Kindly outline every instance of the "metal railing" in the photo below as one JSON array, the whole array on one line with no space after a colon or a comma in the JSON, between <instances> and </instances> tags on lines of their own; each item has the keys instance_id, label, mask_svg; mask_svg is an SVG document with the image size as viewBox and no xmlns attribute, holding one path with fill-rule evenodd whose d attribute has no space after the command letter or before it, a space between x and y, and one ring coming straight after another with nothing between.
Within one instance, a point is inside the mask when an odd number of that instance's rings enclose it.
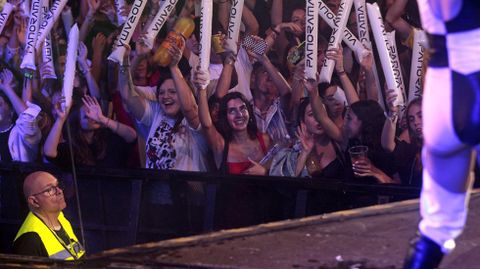
<instances>
[{"instance_id":1,"label":"metal railing","mask_svg":"<svg viewBox=\"0 0 480 269\"><path fill-rule=\"evenodd\" d=\"M176 171L164 171L144 169L111 169L95 167L79 167L77 171L81 207L87 244L87 250L91 253L111 248L164 239L207 232L242 225L228 220L229 216L235 215L237 209L246 203L254 206L246 211L257 214L249 224L292 218L298 218L313 213L318 214L330 211L357 207L394 200L400 200L418 197L419 188L386 184L358 184L339 180L256 176L221 175L214 173L207 173ZM48 171L67 182L67 188L64 193L68 204L65 214L71 221L74 226L78 228L78 221L74 197L72 193L71 174L54 166L12 162L14 163L0 163L0 225L2 232L0 236L1 252L8 252L15 234L28 211L21 192L24 177L31 172L41 170ZM167 182L170 186L173 203L168 205L158 205L152 202L149 196L153 185L159 182ZM202 189L199 201L192 201L190 182L198 182ZM319 206L316 211L310 209ZM237 192L238 188L245 191Z\"/></svg>"}]
</instances>

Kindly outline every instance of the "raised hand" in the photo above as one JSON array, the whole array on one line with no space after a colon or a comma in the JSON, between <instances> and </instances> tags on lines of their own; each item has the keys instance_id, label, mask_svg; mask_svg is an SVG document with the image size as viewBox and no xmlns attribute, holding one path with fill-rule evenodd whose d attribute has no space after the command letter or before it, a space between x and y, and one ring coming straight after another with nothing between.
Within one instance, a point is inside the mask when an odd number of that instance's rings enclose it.
<instances>
[{"instance_id":1,"label":"raised hand","mask_svg":"<svg viewBox=\"0 0 480 269\"><path fill-rule=\"evenodd\" d=\"M109 1L107 2L108 1L104 2L99 10L101 13L105 14L110 21L111 22L115 23L116 19L116 12L114 6Z\"/></svg>"},{"instance_id":2,"label":"raised hand","mask_svg":"<svg viewBox=\"0 0 480 269\"><path fill-rule=\"evenodd\" d=\"M6 88L11 89L13 89L15 85L15 82L13 74L9 69L5 68L1 73L0 71L0 89L3 90Z\"/></svg>"},{"instance_id":3,"label":"raised hand","mask_svg":"<svg viewBox=\"0 0 480 269\"><path fill-rule=\"evenodd\" d=\"M251 47L246 48L246 50L249 56L255 59L260 62L263 62L269 59L268 58L265 54L266 53L260 54L256 53L253 46ZM252 35L251 37L253 40L255 44L259 43L263 41L263 39L257 36Z\"/></svg>"},{"instance_id":4,"label":"raised hand","mask_svg":"<svg viewBox=\"0 0 480 269\"><path fill-rule=\"evenodd\" d=\"M99 9L101 5L101 0L87 0L88 6L88 14L90 15L94 15Z\"/></svg>"},{"instance_id":5,"label":"raised hand","mask_svg":"<svg viewBox=\"0 0 480 269\"><path fill-rule=\"evenodd\" d=\"M145 44L143 40L144 40L144 35L143 35L135 42L136 46L135 44L136 51L138 56L142 55L146 55L146 54L150 53L151 50Z\"/></svg>"},{"instance_id":6,"label":"raised hand","mask_svg":"<svg viewBox=\"0 0 480 269\"><path fill-rule=\"evenodd\" d=\"M178 65L178 64L181 59L183 50L185 46L185 41L182 39L180 46L175 42L171 42L172 46L168 49L168 53L170 54L172 60L171 61L169 65L169 67L173 67Z\"/></svg>"},{"instance_id":7,"label":"raised hand","mask_svg":"<svg viewBox=\"0 0 480 269\"><path fill-rule=\"evenodd\" d=\"M249 175L266 175L267 171L267 169L257 162L249 158L248 159L252 165L246 170L242 173L244 174Z\"/></svg>"},{"instance_id":8,"label":"raised hand","mask_svg":"<svg viewBox=\"0 0 480 269\"><path fill-rule=\"evenodd\" d=\"M121 7L120 8L119 13L121 16L128 17L130 10L127 8L129 7L123 6Z\"/></svg>"},{"instance_id":9,"label":"raised hand","mask_svg":"<svg viewBox=\"0 0 480 269\"><path fill-rule=\"evenodd\" d=\"M299 81L300 81L304 80L305 76L305 59L304 57L301 61L296 64L294 68L293 79Z\"/></svg>"},{"instance_id":10,"label":"raised hand","mask_svg":"<svg viewBox=\"0 0 480 269\"><path fill-rule=\"evenodd\" d=\"M373 54L371 50L366 50L365 53L362 58L360 64L366 72L367 71L371 71L373 67Z\"/></svg>"},{"instance_id":11,"label":"raised hand","mask_svg":"<svg viewBox=\"0 0 480 269\"><path fill-rule=\"evenodd\" d=\"M88 50L86 46L83 42L80 42L78 48L78 53L77 60L82 71L84 71L89 68L88 67L87 60Z\"/></svg>"},{"instance_id":12,"label":"raised hand","mask_svg":"<svg viewBox=\"0 0 480 269\"><path fill-rule=\"evenodd\" d=\"M293 34L297 36L302 34L303 32L302 28L297 24L292 22L287 22L279 24L280 30L283 30L287 32L291 32Z\"/></svg>"},{"instance_id":13,"label":"raised hand","mask_svg":"<svg viewBox=\"0 0 480 269\"><path fill-rule=\"evenodd\" d=\"M390 113L394 113L392 114L398 113L399 109L399 106L394 104L396 101L398 96L395 91L394 89L389 89L387 90L386 91L386 100L388 108Z\"/></svg>"},{"instance_id":14,"label":"raised hand","mask_svg":"<svg viewBox=\"0 0 480 269\"><path fill-rule=\"evenodd\" d=\"M94 52L103 52L104 48L106 44L106 37L102 33L98 33L92 40L92 48Z\"/></svg>"},{"instance_id":15,"label":"raised hand","mask_svg":"<svg viewBox=\"0 0 480 269\"><path fill-rule=\"evenodd\" d=\"M301 122L297 129L296 134L297 137L300 141L302 146L302 150L306 153L310 153L315 145L313 135L308 132L306 127L305 123Z\"/></svg>"},{"instance_id":16,"label":"raised hand","mask_svg":"<svg viewBox=\"0 0 480 269\"><path fill-rule=\"evenodd\" d=\"M197 68L193 76L193 80L192 82L194 86L198 89L203 89L204 85L208 85L208 84L210 80L208 72L200 69L200 66L197 66Z\"/></svg>"},{"instance_id":17,"label":"raised hand","mask_svg":"<svg viewBox=\"0 0 480 269\"><path fill-rule=\"evenodd\" d=\"M336 48L334 48L327 50L325 57L327 58L335 61L335 71L338 72L344 72L343 52L343 48L342 48L341 44Z\"/></svg>"},{"instance_id":18,"label":"raised hand","mask_svg":"<svg viewBox=\"0 0 480 269\"><path fill-rule=\"evenodd\" d=\"M61 96L56 103L53 104L53 113L54 117L58 120L65 121L69 113L71 106L66 108L65 105L66 101L64 96ZM65 110L62 109L62 107L65 107L65 108Z\"/></svg>"},{"instance_id":19,"label":"raised hand","mask_svg":"<svg viewBox=\"0 0 480 269\"><path fill-rule=\"evenodd\" d=\"M317 80L309 79L304 79L304 86L307 91L309 94L311 96L316 93L315 91L319 92L318 91L318 79ZM316 76L318 77L318 75Z\"/></svg>"},{"instance_id":20,"label":"raised hand","mask_svg":"<svg viewBox=\"0 0 480 269\"><path fill-rule=\"evenodd\" d=\"M85 95L82 99L83 103L86 108L85 112L87 117L97 122L102 124L106 121L106 117L103 114L100 106L96 98L91 97L87 95Z\"/></svg>"}]
</instances>

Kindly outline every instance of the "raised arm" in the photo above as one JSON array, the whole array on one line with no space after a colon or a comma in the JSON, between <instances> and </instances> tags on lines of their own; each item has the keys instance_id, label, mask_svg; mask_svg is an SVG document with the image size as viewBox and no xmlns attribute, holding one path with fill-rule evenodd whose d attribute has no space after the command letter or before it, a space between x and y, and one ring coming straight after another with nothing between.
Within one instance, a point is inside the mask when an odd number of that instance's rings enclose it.
<instances>
[{"instance_id":1,"label":"raised arm","mask_svg":"<svg viewBox=\"0 0 480 269\"><path fill-rule=\"evenodd\" d=\"M242 22L244 23L245 27L245 34L248 35L258 35L259 29L259 24L256 18L250 8L246 5L245 4L243 9L242 16Z\"/></svg>"},{"instance_id":2,"label":"raised arm","mask_svg":"<svg viewBox=\"0 0 480 269\"><path fill-rule=\"evenodd\" d=\"M98 82L99 82L101 77L101 73L103 62L103 51L107 41L106 37L101 33L98 33L92 40L92 51L93 49L92 58L92 63L90 72L97 83Z\"/></svg>"},{"instance_id":3,"label":"raised arm","mask_svg":"<svg viewBox=\"0 0 480 269\"><path fill-rule=\"evenodd\" d=\"M126 46L126 50L124 58L123 65L119 67L118 80L118 89L121 95L123 100L127 106L128 109L137 120L141 120L144 114L146 107L146 102L144 98L140 96L135 92L131 74L129 67L130 63L129 59L130 49L129 45L124 45Z\"/></svg>"},{"instance_id":4,"label":"raised arm","mask_svg":"<svg viewBox=\"0 0 480 269\"><path fill-rule=\"evenodd\" d=\"M79 33L79 42L83 42L87 36L93 24L95 17L96 12L98 11L101 5L101 1L99 0L87 0L88 4L88 11L82 24Z\"/></svg>"},{"instance_id":5,"label":"raised arm","mask_svg":"<svg viewBox=\"0 0 480 269\"><path fill-rule=\"evenodd\" d=\"M194 13L195 9L195 0L186 0L179 14L179 17L189 17Z\"/></svg>"},{"instance_id":6,"label":"raised arm","mask_svg":"<svg viewBox=\"0 0 480 269\"><path fill-rule=\"evenodd\" d=\"M385 121L382 132L381 140L381 144L384 150L388 152L393 152L396 146L395 137L396 131L396 127L398 116L399 107L395 106L394 103L397 97L394 90L391 89L386 91L387 98L386 99L389 109L388 116Z\"/></svg>"},{"instance_id":7,"label":"raised arm","mask_svg":"<svg viewBox=\"0 0 480 269\"><path fill-rule=\"evenodd\" d=\"M290 120L294 123L297 119L297 109L294 109L299 106L301 98L305 97L305 88L304 84L305 72L304 73L305 67L305 62L303 58L299 63L296 64L293 73L291 85L292 90L292 94L290 100L290 111L284 111L286 112L290 112L290 114L287 114Z\"/></svg>"},{"instance_id":8,"label":"raised arm","mask_svg":"<svg viewBox=\"0 0 480 269\"><path fill-rule=\"evenodd\" d=\"M373 69L373 60L374 62L373 54L370 50L362 59L360 63L365 73L365 85L366 89L367 99L371 100L378 101L379 97L378 96L378 92L377 85L375 79L375 75Z\"/></svg>"},{"instance_id":9,"label":"raised arm","mask_svg":"<svg viewBox=\"0 0 480 269\"><path fill-rule=\"evenodd\" d=\"M82 98L83 103L87 108L86 112L86 116L91 119L103 125L108 128L113 132L123 138L127 143L133 142L137 137L137 133L133 128L129 126L109 118L104 116L97 100L93 97L86 95Z\"/></svg>"},{"instance_id":10,"label":"raised arm","mask_svg":"<svg viewBox=\"0 0 480 269\"><path fill-rule=\"evenodd\" d=\"M0 90L2 90L6 95L12 104L14 109L18 116L19 115L27 108L27 107L24 101L15 93L14 86L14 77L12 73L9 69L5 68L0 74Z\"/></svg>"},{"instance_id":11,"label":"raised arm","mask_svg":"<svg viewBox=\"0 0 480 269\"><path fill-rule=\"evenodd\" d=\"M232 79L232 75L233 75L235 71L235 67L236 55L235 56L233 52L225 52L226 54L225 58L223 62L223 68L220 77L219 77L215 91L215 96L220 99L221 98L227 94L229 89L230 89Z\"/></svg>"},{"instance_id":12,"label":"raised arm","mask_svg":"<svg viewBox=\"0 0 480 269\"><path fill-rule=\"evenodd\" d=\"M90 68L87 62L87 58L88 50L86 46L82 41L81 43L79 43L77 60L79 65L80 70L86 79L87 85L90 95L98 99L101 99L101 95L100 90L93 76L90 71Z\"/></svg>"},{"instance_id":13,"label":"raised arm","mask_svg":"<svg viewBox=\"0 0 480 269\"><path fill-rule=\"evenodd\" d=\"M218 169L222 161L223 148L225 144L225 140L217 130L213 124L209 110L208 103L208 99L206 89L200 85L205 85L208 80L208 74L199 69L197 69L194 74L194 78L193 82L195 86L198 90L198 105L199 111L200 121L202 125L202 129L210 146L213 151L216 164Z\"/></svg>"},{"instance_id":14,"label":"raised arm","mask_svg":"<svg viewBox=\"0 0 480 269\"><path fill-rule=\"evenodd\" d=\"M262 64L272 80L275 85L279 91L280 95L284 96L291 93L292 91L291 87L290 86L283 76L278 70L271 62L269 58L264 54L260 55L256 53L251 49L247 49L247 53L252 57L256 59ZM261 39L260 37L254 36L253 35L254 40L257 39Z\"/></svg>"},{"instance_id":15,"label":"raised arm","mask_svg":"<svg viewBox=\"0 0 480 269\"><path fill-rule=\"evenodd\" d=\"M335 49L331 49L326 51L326 57L335 61L335 70L342 84L342 87L345 93L347 101L349 105L359 101L358 95L350 79L344 69L343 60L343 50L340 44L339 47Z\"/></svg>"},{"instance_id":16,"label":"raised arm","mask_svg":"<svg viewBox=\"0 0 480 269\"><path fill-rule=\"evenodd\" d=\"M393 3L387 11L385 18L386 23L387 21L387 26L390 26L401 34L402 38L406 38L408 37L411 30L412 30L412 26L401 17L403 14L406 6L408 2L408 0L395 0L397 1L393 1Z\"/></svg>"},{"instance_id":17,"label":"raised arm","mask_svg":"<svg viewBox=\"0 0 480 269\"><path fill-rule=\"evenodd\" d=\"M63 96L62 99L57 103L53 105L56 112L57 117L47 137L43 146L43 152L44 156L51 158L56 158L58 154L57 148L61 138L62 134L62 129L69 113L70 107L66 108L64 112L61 107L61 103L65 101Z\"/></svg>"},{"instance_id":18,"label":"raised arm","mask_svg":"<svg viewBox=\"0 0 480 269\"><path fill-rule=\"evenodd\" d=\"M308 80L303 83L309 94L311 104L315 119L322 125L328 135L333 139L338 142L343 144L343 135L341 130L329 117L325 107L321 98L319 95L317 85L319 84L313 80Z\"/></svg>"},{"instance_id":19,"label":"raised arm","mask_svg":"<svg viewBox=\"0 0 480 269\"><path fill-rule=\"evenodd\" d=\"M301 122L297 129L296 135L297 137L300 141L302 146L302 149L297 159L297 161L295 171L295 176L299 176L305 167L306 161L309 155L313 149L315 144L314 139L312 135L308 133L306 126L304 122Z\"/></svg>"},{"instance_id":20,"label":"raised arm","mask_svg":"<svg viewBox=\"0 0 480 269\"><path fill-rule=\"evenodd\" d=\"M169 49L168 53L171 55L172 60L169 66L175 86L177 90L177 94L180 102L180 106L183 114L190 126L195 129L199 127L200 123L198 112L198 107L195 101L194 96L181 71L178 64L182 56L183 45L181 49L174 44Z\"/></svg>"}]
</instances>

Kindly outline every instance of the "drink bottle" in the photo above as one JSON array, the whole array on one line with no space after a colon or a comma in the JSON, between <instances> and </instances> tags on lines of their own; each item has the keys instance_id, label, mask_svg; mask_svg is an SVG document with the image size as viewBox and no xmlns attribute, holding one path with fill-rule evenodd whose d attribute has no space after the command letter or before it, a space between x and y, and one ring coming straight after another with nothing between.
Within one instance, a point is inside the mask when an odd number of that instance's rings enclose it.
<instances>
[{"instance_id":1,"label":"drink bottle","mask_svg":"<svg viewBox=\"0 0 480 269\"><path fill-rule=\"evenodd\" d=\"M171 61L171 57L168 52L169 48L171 48L174 43L179 47L183 45L185 40L188 39L193 32L195 27L194 21L190 18L183 17L178 19L174 26L172 31L168 33L167 37L165 39L161 44L154 56L154 61L161 66L165 67L169 65Z\"/></svg>"}]
</instances>

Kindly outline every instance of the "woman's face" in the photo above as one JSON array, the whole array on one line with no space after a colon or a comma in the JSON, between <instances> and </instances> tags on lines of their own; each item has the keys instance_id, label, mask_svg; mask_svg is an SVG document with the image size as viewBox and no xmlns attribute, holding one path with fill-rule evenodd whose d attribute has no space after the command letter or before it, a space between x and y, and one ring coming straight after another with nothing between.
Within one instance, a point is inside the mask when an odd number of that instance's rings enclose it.
<instances>
[{"instance_id":1,"label":"woman's face","mask_svg":"<svg viewBox=\"0 0 480 269\"><path fill-rule=\"evenodd\" d=\"M420 105L418 104L414 104L410 106L408 111L407 112L408 117L407 115L408 126L411 132L412 133L417 137L421 139L423 138L422 117L422 110Z\"/></svg>"},{"instance_id":2,"label":"woman's face","mask_svg":"<svg viewBox=\"0 0 480 269\"><path fill-rule=\"evenodd\" d=\"M325 104L328 108L328 111L333 115L330 115L334 118L335 118L342 115L343 112L345 107L344 103L340 100L336 98L335 94L337 90L337 86L332 86L327 88L325 92L324 99Z\"/></svg>"},{"instance_id":3,"label":"woman's face","mask_svg":"<svg viewBox=\"0 0 480 269\"><path fill-rule=\"evenodd\" d=\"M93 120L89 118L88 118L86 113L88 108L86 106L82 106L80 109L80 125L83 131L92 131L100 128L101 127L100 124Z\"/></svg>"},{"instance_id":4,"label":"woman's face","mask_svg":"<svg viewBox=\"0 0 480 269\"><path fill-rule=\"evenodd\" d=\"M229 125L233 130L234 131L239 131L246 130L247 128L250 117L247 107L247 105L240 99L233 99L227 102L227 120L229 124Z\"/></svg>"},{"instance_id":5,"label":"woman's face","mask_svg":"<svg viewBox=\"0 0 480 269\"><path fill-rule=\"evenodd\" d=\"M345 122L343 127L348 139L359 137L359 136L361 132L362 122L357 116L351 109L348 109L345 119Z\"/></svg>"},{"instance_id":6,"label":"woman's face","mask_svg":"<svg viewBox=\"0 0 480 269\"><path fill-rule=\"evenodd\" d=\"M315 118L313 114L312 108L310 104L308 104L305 110L304 118L304 122L306 126L308 132L314 135L319 135L324 134L324 130L322 126Z\"/></svg>"},{"instance_id":7,"label":"woman's face","mask_svg":"<svg viewBox=\"0 0 480 269\"><path fill-rule=\"evenodd\" d=\"M174 84L173 79L166 79L161 85L158 91L158 103L159 101L161 107L167 116L171 117L175 117L178 113L180 110L180 105L177 94L177 91Z\"/></svg>"},{"instance_id":8,"label":"woman's face","mask_svg":"<svg viewBox=\"0 0 480 269\"><path fill-rule=\"evenodd\" d=\"M295 9L292 14L291 18L291 22L295 23L296 24L302 29L302 36L305 32L306 21L305 10L301 9Z\"/></svg>"}]
</instances>

